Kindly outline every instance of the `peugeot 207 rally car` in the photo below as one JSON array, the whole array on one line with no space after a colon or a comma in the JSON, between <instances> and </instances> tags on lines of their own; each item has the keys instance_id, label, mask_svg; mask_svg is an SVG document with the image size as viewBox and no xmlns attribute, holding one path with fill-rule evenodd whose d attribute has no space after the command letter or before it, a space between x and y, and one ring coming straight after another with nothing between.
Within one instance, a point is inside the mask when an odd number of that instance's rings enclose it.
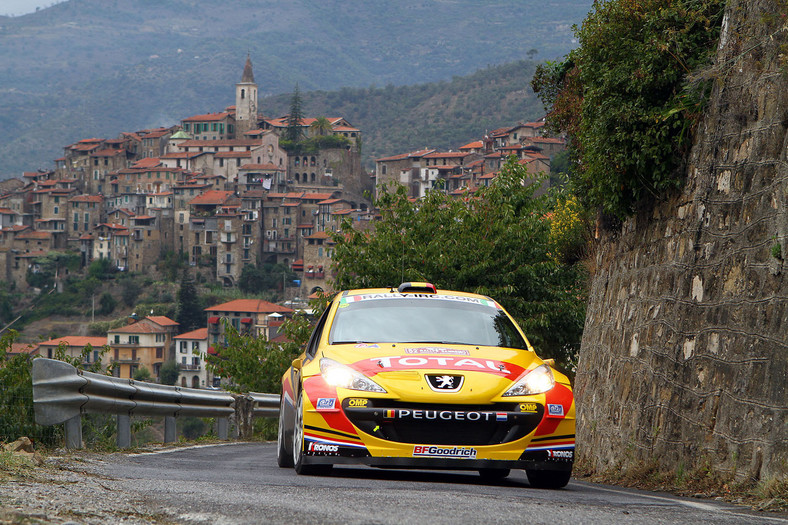
<instances>
[{"instance_id":1,"label":"peugeot 207 rally car","mask_svg":"<svg viewBox=\"0 0 788 525\"><path fill-rule=\"evenodd\" d=\"M368 289L339 292L319 320L303 353L283 376L278 439L278 465L293 468L300 474L326 474L334 464L364 464L378 467L477 470L486 478L503 478L514 468L524 469L532 486L555 488L566 486L571 475L575 444L575 406L569 380L538 357L520 328L497 302L485 296L437 289L428 283L405 283L397 289Z\"/></svg>"}]
</instances>

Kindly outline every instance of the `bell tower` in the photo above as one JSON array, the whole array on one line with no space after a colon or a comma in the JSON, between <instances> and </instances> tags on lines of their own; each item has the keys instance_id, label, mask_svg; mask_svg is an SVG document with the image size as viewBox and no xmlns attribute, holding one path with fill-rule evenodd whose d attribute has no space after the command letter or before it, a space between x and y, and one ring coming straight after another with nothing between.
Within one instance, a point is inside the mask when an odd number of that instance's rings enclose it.
<instances>
[{"instance_id":1,"label":"bell tower","mask_svg":"<svg viewBox=\"0 0 788 525\"><path fill-rule=\"evenodd\" d=\"M243 138L244 133L257 127L257 111L258 87L255 82L251 60L248 54L242 76L241 82L236 83L235 138Z\"/></svg>"}]
</instances>

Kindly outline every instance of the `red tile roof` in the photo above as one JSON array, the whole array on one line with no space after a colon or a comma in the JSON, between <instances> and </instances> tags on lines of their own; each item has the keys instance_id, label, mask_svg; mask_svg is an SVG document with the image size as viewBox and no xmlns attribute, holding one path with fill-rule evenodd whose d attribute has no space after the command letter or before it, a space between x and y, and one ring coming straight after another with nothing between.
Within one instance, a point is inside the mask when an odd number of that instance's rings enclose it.
<instances>
[{"instance_id":1,"label":"red tile roof","mask_svg":"<svg viewBox=\"0 0 788 525\"><path fill-rule=\"evenodd\" d=\"M193 116L185 119L184 118L183 122L206 122L217 121L222 120L228 117L230 113L224 112L220 113L213 113Z\"/></svg>"},{"instance_id":2,"label":"red tile roof","mask_svg":"<svg viewBox=\"0 0 788 525\"><path fill-rule=\"evenodd\" d=\"M207 328L203 327L174 337L174 339L194 339L205 340L208 336L208 332Z\"/></svg>"},{"instance_id":3,"label":"red tile roof","mask_svg":"<svg viewBox=\"0 0 788 525\"><path fill-rule=\"evenodd\" d=\"M66 343L67 346L83 348L89 344L94 347L103 347L107 342L106 337L69 336L63 336L39 343L41 346L57 346L62 342Z\"/></svg>"},{"instance_id":4,"label":"red tile roof","mask_svg":"<svg viewBox=\"0 0 788 525\"><path fill-rule=\"evenodd\" d=\"M262 300L254 299L238 299L204 309L208 312L239 312L270 313L291 313L295 310Z\"/></svg>"},{"instance_id":5,"label":"red tile roof","mask_svg":"<svg viewBox=\"0 0 788 525\"><path fill-rule=\"evenodd\" d=\"M191 200L189 204L192 205L219 205L223 204L234 195L232 191L209 190Z\"/></svg>"}]
</instances>

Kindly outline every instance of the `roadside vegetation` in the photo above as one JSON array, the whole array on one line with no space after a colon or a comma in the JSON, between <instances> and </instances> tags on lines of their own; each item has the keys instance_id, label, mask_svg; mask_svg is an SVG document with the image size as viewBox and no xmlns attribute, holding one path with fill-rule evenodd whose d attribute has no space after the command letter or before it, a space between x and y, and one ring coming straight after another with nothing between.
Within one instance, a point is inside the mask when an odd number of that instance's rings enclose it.
<instances>
[{"instance_id":1,"label":"roadside vegetation","mask_svg":"<svg viewBox=\"0 0 788 525\"><path fill-rule=\"evenodd\" d=\"M538 67L531 84L548 109L548 126L553 132L568 134L572 161L571 178L572 190L587 208L600 211L615 222L633 214L640 206L663 197L683 183L682 169L698 122L706 106L713 81L706 73L719 36L725 4L725 0L610 0L597 3L576 32L580 45L559 62L548 62Z\"/></svg>"}]
</instances>

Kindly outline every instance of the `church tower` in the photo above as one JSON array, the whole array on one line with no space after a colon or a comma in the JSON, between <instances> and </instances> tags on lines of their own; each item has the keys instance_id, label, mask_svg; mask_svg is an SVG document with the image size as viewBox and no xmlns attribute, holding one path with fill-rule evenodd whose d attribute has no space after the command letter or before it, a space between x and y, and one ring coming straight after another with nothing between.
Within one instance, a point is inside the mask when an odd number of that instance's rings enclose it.
<instances>
[{"instance_id":1,"label":"church tower","mask_svg":"<svg viewBox=\"0 0 788 525\"><path fill-rule=\"evenodd\" d=\"M258 88L255 82L252 65L249 55L247 57L242 77L241 82L236 84L235 138L243 138L244 133L257 127L257 110Z\"/></svg>"}]
</instances>

